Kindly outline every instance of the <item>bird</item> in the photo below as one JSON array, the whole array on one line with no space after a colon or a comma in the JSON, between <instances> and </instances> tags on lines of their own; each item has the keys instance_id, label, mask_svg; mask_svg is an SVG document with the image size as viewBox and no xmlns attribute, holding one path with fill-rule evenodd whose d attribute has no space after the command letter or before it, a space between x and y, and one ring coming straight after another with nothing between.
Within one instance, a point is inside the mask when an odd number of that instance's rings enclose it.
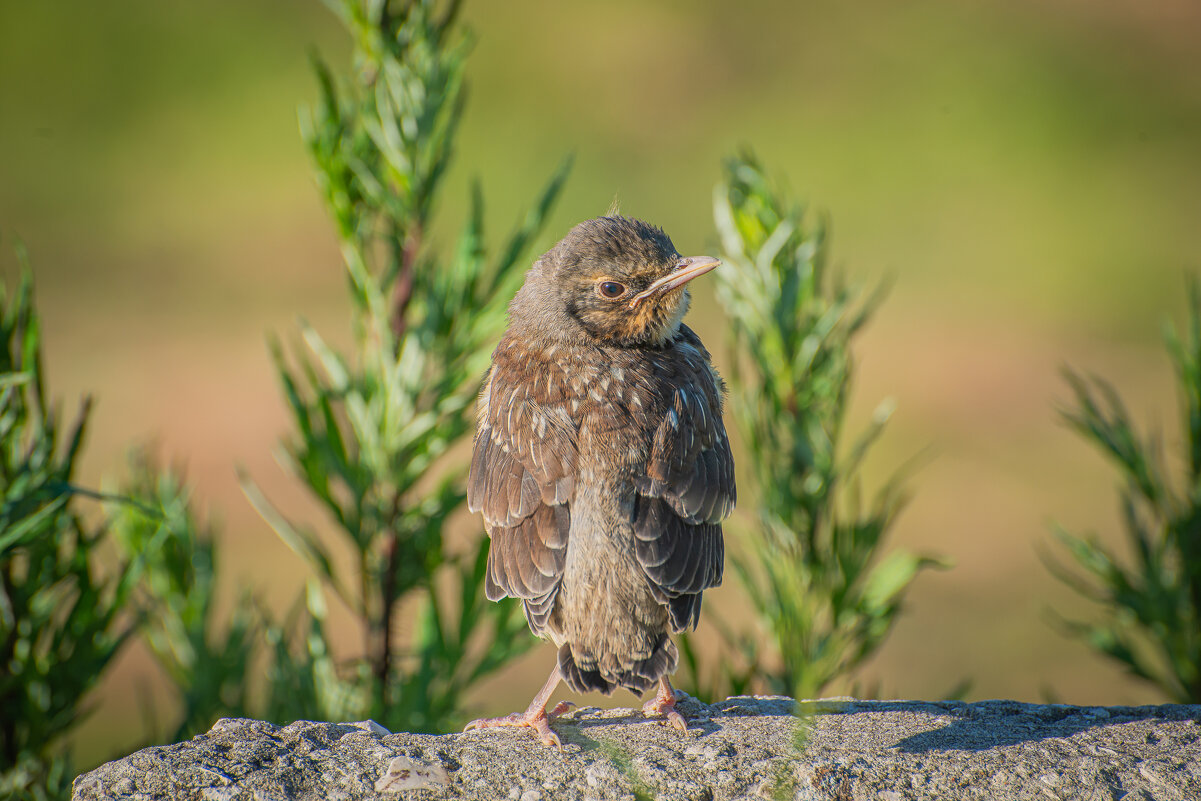
<instances>
[{"instance_id":1,"label":"bird","mask_svg":"<svg viewBox=\"0 0 1201 801\"><path fill-rule=\"evenodd\" d=\"M703 590L720 585L725 561L722 523L736 505L734 463L722 417L726 388L699 336L681 321L690 305L689 283L721 264L710 256L682 257L662 228L613 212L575 225L562 240L533 263L508 308L508 325L495 349L480 392L467 489L468 509L482 514L489 541L484 590L488 599L519 598L531 631L558 647L556 667L525 712L471 721L465 730L504 726L531 727L547 747L563 747L549 723L572 705L563 701L547 712L548 700L561 681L577 692L629 690L639 697L658 686L642 712L683 732L688 730L670 680L680 657L670 634L696 628Z\"/></svg>"}]
</instances>

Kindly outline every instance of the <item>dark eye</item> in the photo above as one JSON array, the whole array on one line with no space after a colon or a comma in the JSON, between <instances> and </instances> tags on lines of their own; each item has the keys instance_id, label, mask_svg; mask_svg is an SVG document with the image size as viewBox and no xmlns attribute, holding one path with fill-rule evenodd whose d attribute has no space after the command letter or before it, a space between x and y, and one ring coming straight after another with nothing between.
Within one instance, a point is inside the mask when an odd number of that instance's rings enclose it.
<instances>
[{"instance_id":1,"label":"dark eye","mask_svg":"<svg viewBox=\"0 0 1201 801\"><path fill-rule=\"evenodd\" d=\"M612 281L604 281L599 284L598 289L599 293L605 298L612 299L619 297L626 292L626 287L620 283Z\"/></svg>"}]
</instances>

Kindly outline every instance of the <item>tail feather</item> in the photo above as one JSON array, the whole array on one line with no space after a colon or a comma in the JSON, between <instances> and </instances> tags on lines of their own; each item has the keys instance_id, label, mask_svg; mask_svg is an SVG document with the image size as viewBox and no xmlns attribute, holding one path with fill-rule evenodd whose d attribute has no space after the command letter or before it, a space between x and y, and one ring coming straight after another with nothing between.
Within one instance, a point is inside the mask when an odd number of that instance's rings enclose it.
<instances>
[{"instance_id":1,"label":"tail feather","mask_svg":"<svg viewBox=\"0 0 1201 801\"><path fill-rule=\"evenodd\" d=\"M571 647L569 643L563 643L558 652L558 664L561 677L576 692L582 692L598 691L608 696L616 687L604 679L596 669L586 669L577 664L571 652Z\"/></svg>"},{"instance_id":2,"label":"tail feather","mask_svg":"<svg viewBox=\"0 0 1201 801\"><path fill-rule=\"evenodd\" d=\"M563 680L576 692L596 691L609 696L617 687L623 687L640 696L661 677L673 673L678 665L679 654L675 645L665 633L650 656L644 659L623 664L621 670L604 670L595 658L573 654L570 643L564 643L558 651L558 667Z\"/></svg>"}]
</instances>

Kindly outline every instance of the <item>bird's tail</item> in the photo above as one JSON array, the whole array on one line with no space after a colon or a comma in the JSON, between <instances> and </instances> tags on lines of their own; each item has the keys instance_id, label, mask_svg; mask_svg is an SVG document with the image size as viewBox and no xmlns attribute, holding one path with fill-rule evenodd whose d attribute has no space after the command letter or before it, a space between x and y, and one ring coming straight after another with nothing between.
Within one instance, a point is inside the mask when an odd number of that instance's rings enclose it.
<instances>
[{"instance_id":1,"label":"bird's tail","mask_svg":"<svg viewBox=\"0 0 1201 801\"><path fill-rule=\"evenodd\" d=\"M624 687L640 697L660 677L673 673L676 669L679 657L677 648L667 635L663 634L650 656L645 659L633 661L623 660L612 666L603 663L611 660L598 660L590 655L573 653L570 643L563 643L558 652L558 667L562 678L575 692L597 691L609 696L617 687Z\"/></svg>"}]
</instances>

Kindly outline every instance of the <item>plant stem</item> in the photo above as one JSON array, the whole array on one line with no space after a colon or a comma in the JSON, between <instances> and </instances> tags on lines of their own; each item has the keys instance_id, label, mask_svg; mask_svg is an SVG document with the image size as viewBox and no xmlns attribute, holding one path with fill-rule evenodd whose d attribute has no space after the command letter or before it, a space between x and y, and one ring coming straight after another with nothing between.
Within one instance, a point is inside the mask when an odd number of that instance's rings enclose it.
<instances>
[{"instance_id":1,"label":"plant stem","mask_svg":"<svg viewBox=\"0 0 1201 801\"><path fill-rule=\"evenodd\" d=\"M381 709L386 709L388 705L388 685L391 669L391 614L397 600L396 583L396 574L400 552L399 539L394 531L389 531L385 537L386 559L386 572L381 586L382 606L382 615L379 651L376 660L376 673L379 691L379 701Z\"/></svg>"},{"instance_id":2,"label":"plant stem","mask_svg":"<svg viewBox=\"0 0 1201 801\"><path fill-rule=\"evenodd\" d=\"M391 511L391 525L385 535L384 541L385 557L384 561L385 571L380 584L381 613L378 651L374 660L381 711L387 709L389 701L388 685L391 672L391 658L392 640L391 617L394 608L398 601L397 578L400 556L400 539L395 530L395 522L400 515L401 497L399 493L395 493L392 500Z\"/></svg>"},{"instance_id":3,"label":"plant stem","mask_svg":"<svg viewBox=\"0 0 1201 801\"><path fill-rule=\"evenodd\" d=\"M0 747L2 747L5 764L10 765L16 764L18 753L16 730L17 721L14 717L6 715L3 724L0 728ZM11 607L11 588L13 584L11 579L12 561L4 563L4 569L0 571L0 591L7 604ZM9 635L4 643L2 655L3 660L0 664L9 665L14 652L17 639L15 621Z\"/></svg>"},{"instance_id":4,"label":"plant stem","mask_svg":"<svg viewBox=\"0 0 1201 801\"><path fill-rule=\"evenodd\" d=\"M396 346L399 353L407 327L406 313L413 294L417 256L421 247L422 231L420 223L415 223L404 236L404 242L401 252L401 262L393 299L393 328L396 338Z\"/></svg>"}]
</instances>

